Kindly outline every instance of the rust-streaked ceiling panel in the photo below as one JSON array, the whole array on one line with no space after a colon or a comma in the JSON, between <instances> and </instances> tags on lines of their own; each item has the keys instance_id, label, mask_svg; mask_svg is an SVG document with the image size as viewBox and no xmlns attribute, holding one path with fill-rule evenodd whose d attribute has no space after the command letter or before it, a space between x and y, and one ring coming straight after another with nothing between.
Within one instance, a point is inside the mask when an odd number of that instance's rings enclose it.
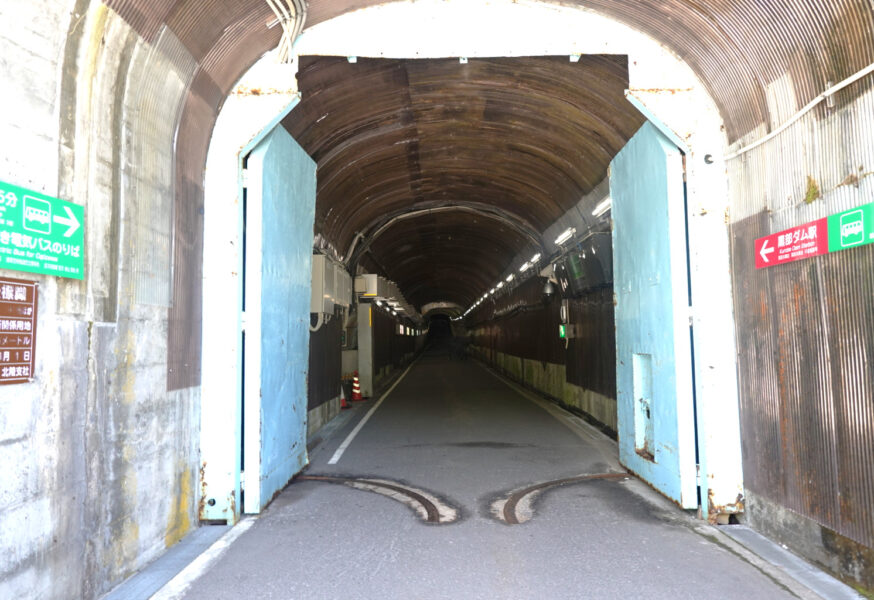
<instances>
[{"instance_id":1,"label":"rust-streaked ceiling panel","mask_svg":"<svg viewBox=\"0 0 874 600\"><path fill-rule=\"evenodd\" d=\"M457 219L405 221L390 228L370 250L370 261L392 268L385 274L396 281L412 303L447 300L468 304L505 269L515 254L538 242L537 236L604 178L609 162L644 120L622 95L627 85L627 61L620 56L587 56L575 64L564 57L470 59L465 65L454 59L424 60L360 59L354 64L341 57L302 57L298 78L303 100L282 123L318 163L317 230L344 254L356 236L363 233L365 242L385 221L385 216L440 207L476 207L498 219L480 218L477 228L454 231L476 215L463 211ZM418 280L424 265L450 264L455 275L474 273L484 282L463 284L457 295L429 296L423 291L435 288ZM471 242L456 262L447 263L439 239L489 239L487 228L498 226L508 230L500 236L501 257ZM415 269L399 268L407 246L422 255ZM428 233L398 233L427 223L441 223L449 229ZM419 235L421 243L410 246L407 238ZM452 277L437 277L451 283Z\"/></svg>"},{"instance_id":2,"label":"rust-streaked ceiling panel","mask_svg":"<svg viewBox=\"0 0 874 600\"><path fill-rule=\"evenodd\" d=\"M734 141L764 123L771 123L765 94L767 86L789 72L797 105L801 107L825 89L828 81L838 82L874 62L874 3L867 0L787 0L775 3L756 0L591 0L565 3L579 4L631 26L658 40L689 64L713 96L725 122L729 141ZM247 37L245 60L230 52L219 52L224 63L214 69L228 73L227 77L212 76L217 80L236 80L251 63L250 56L259 56L278 43L278 28L268 30L263 0L104 0L148 40L153 39L161 25L170 21L171 27L196 58L206 56L213 46L228 43L222 39L227 35ZM388 3L394 0L309 0L307 28L353 10Z\"/></svg>"},{"instance_id":3,"label":"rust-streaked ceiling panel","mask_svg":"<svg viewBox=\"0 0 874 600\"><path fill-rule=\"evenodd\" d=\"M319 226L343 252L354 235L370 222L377 208L391 212L476 199L526 226L541 228L567 204L568 199L591 185L598 161L609 159L617 139L626 134L624 117L597 109L615 63L595 57L607 79L592 86L580 85L579 72L564 59L526 59L555 61L547 68L531 64L521 84L509 62L473 60L462 69L453 60L424 67L360 60L358 65L309 63L300 80L309 90L306 102L326 99L332 110L321 112L314 106L294 113L313 116L313 123L288 126L309 140L325 174L320 198L336 198L337 205L320 204ZM730 143L775 120L767 101L770 85L779 80L783 104L804 105L827 87L874 62L874 4L866 0L788 0L781 2L738 0L568 0L622 22L658 40L688 64L711 93L723 117ZM267 28L272 16L264 0L103 0L148 41L153 41L164 26L172 30L207 74L198 78L211 106L258 57L278 44L279 27ZM307 28L359 8L384 4L394 0L311 0L308 4ZM364 105L360 91L343 86L337 75L343 73L370 91ZM837 102L851 101L861 86L838 93ZM193 165L203 166L202 156L176 157ZM215 114L205 122L199 135L207 139ZM335 128L329 133L318 129L322 117ZM338 92L356 106L348 115ZM460 80L447 79L453 73L463 73Z\"/></svg>"},{"instance_id":4,"label":"rust-streaked ceiling panel","mask_svg":"<svg viewBox=\"0 0 874 600\"><path fill-rule=\"evenodd\" d=\"M402 286L402 291L409 302L418 307L433 301L457 302L465 306L476 296L496 283L495 279L511 257L522 248L535 249L527 238L519 231L489 216L462 211L447 211L421 214L399 222L374 241L362 264L385 275Z\"/></svg>"}]
</instances>

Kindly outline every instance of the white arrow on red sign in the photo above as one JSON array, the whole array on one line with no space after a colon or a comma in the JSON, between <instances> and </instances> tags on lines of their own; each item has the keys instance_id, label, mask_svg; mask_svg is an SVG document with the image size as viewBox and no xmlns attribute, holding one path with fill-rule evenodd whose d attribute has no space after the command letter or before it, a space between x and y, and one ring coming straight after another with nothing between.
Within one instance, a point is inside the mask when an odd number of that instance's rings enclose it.
<instances>
[{"instance_id":1,"label":"white arrow on red sign","mask_svg":"<svg viewBox=\"0 0 874 600\"><path fill-rule=\"evenodd\" d=\"M763 261L767 263L769 262L768 255L774 252L776 248L768 247L768 239L765 240L760 250L760 255Z\"/></svg>"}]
</instances>

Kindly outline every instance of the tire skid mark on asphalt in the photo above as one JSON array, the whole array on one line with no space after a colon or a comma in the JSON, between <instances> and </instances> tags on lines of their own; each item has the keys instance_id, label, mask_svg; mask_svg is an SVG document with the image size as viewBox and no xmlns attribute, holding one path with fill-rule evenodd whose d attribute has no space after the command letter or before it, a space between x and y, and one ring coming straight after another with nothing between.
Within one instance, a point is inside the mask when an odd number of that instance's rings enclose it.
<instances>
[{"instance_id":1,"label":"tire skid mark on asphalt","mask_svg":"<svg viewBox=\"0 0 874 600\"><path fill-rule=\"evenodd\" d=\"M303 475L295 478L299 481L313 481L347 485L352 488L377 493L400 502L411 508L424 522L438 524L448 524L457 521L460 515L460 511L429 492L393 481L381 479L319 475Z\"/></svg>"},{"instance_id":2,"label":"tire skid mark on asphalt","mask_svg":"<svg viewBox=\"0 0 874 600\"><path fill-rule=\"evenodd\" d=\"M624 480L632 477L629 473L606 473L588 474L544 482L518 489L492 502L490 510L493 517L509 525L517 525L529 521L534 515L533 505L537 498L543 493L553 488L573 484L596 480Z\"/></svg>"}]
</instances>

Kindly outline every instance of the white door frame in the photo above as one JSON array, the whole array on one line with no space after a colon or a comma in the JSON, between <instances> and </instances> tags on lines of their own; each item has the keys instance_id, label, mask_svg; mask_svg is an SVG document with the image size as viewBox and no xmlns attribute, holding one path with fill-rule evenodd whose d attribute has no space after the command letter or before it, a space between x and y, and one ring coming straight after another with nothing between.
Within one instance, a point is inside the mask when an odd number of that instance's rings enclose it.
<instances>
[{"instance_id":1,"label":"white door frame","mask_svg":"<svg viewBox=\"0 0 874 600\"><path fill-rule=\"evenodd\" d=\"M297 96L271 97L266 106L257 100L236 105L229 102L222 111L211 141L205 183L202 367L202 392L200 446L201 453L200 520L236 523L241 515L241 485L242 334L245 318L242 310L243 270L243 159L298 104ZM265 124L262 116L266 113L276 115ZM247 360L250 368L258 367Z\"/></svg>"}]
</instances>

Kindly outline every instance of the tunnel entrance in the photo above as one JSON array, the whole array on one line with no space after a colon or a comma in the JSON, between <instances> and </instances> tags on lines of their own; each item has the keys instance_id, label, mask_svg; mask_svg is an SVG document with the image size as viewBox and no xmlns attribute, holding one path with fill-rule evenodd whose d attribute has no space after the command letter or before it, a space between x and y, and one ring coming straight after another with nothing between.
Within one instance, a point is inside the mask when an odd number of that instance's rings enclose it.
<instances>
[{"instance_id":1,"label":"tunnel entrance","mask_svg":"<svg viewBox=\"0 0 874 600\"><path fill-rule=\"evenodd\" d=\"M720 178L702 170L696 144L719 140L718 117L707 102L684 114L676 90L687 100L702 94L693 77L662 50L652 50L651 42L629 37L623 42L631 51L627 54L569 54L533 57L398 59L367 58L359 51L315 53L335 56L300 56L297 77L302 99L293 109L284 109L275 122L297 140L318 165L314 250L342 263L353 274L378 273L396 282L414 307L440 301L472 310L484 301L509 293L530 277L553 279L552 263L568 250L559 233L571 231L571 241L604 225L603 214L593 210L607 199L607 165L647 119L691 160L687 174L692 203L698 208L719 200L718 194L702 202L701 193L719 186ZM709 277L699 279L702 269L727 258L727 246L694 247L713 219L690 224L694 255L691 285L708 287L702 299L724 290ZM713 380L733 373L733 356L701 380L713 400L686 428L714 429L713 415L731 407L722 399L732 391L721 379L717 398ZM730 319L701 310L697 318L722 321L694 351L711 364L714 353L724 357L726 335L731 336ZM727 475L718 493L734 499L739 488L739 454L732 455L732 428L724 428L727 469L714 468ZM640 424L642 450L657 444L653 422ZM319 45L318 35L300 42L300 52ZM656 82L673 90L670 99L658 94L659 87L641 87ZM655 77L650 69L657 64L665 68Z\"/></svg>"}]
</instances>

